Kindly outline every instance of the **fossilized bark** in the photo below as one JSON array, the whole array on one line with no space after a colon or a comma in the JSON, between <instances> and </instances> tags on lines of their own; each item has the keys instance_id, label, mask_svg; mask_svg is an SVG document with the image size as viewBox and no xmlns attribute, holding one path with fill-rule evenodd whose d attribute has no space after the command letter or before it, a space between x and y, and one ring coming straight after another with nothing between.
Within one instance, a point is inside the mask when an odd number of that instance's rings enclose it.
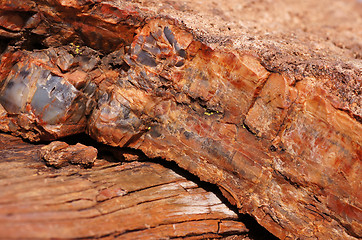
<instances>
[{"instance_id":1,"label":"fossilized bark","mask_svg":"<svg viewBox=\"0 0 362 240\"><path fill-rule=\"evenodd\" d=\"M218 185L230 202L236 204L241 211L252 215L271 232L281 238L307 238L350 239L362 236L361 187L361 72L359 32L355 33L356 43L348 51L338 48L327 49L329 45L318 39L308 42L303 34L297 31L298 41L289 28L285 28L290 35L284 36L277 32L267 37L247 24L247 31L243 32L224 33L216 28L226 22L219 19L199 20L210 14L196 3L188 2L182 7L174 3L163 5L163 1L139 3L134 2L48 1L37 3L30 1L26 4L3 2L2 35L10 44L1 57L1 128L32 140L49 140L85 131L96 140L114 146L138 148L151 157L160 157L170 160L204 180ZM356 6L356 18L351 30L361 21L357 3L350 1L348 7ZM227 1L230 6L241 6L233 1ZM199 15L194 14L191 8L200 9ZM164 7L174 7L165 14ZM199 21L213 25L197 25ZM33 50L40 45L42 50Z\"/></svg>"}]
</instances>

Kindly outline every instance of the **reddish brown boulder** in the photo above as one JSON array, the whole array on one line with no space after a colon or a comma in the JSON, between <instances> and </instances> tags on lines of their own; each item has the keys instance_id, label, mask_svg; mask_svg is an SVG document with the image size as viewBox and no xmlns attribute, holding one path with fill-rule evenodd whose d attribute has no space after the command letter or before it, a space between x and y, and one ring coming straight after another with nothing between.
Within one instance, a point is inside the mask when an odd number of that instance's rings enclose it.
<instances>
[{"instance_id":1,"label":"reddish brown boulder","mask_svg":"<svg viewBox=\"0 0 362 240\"><path fill-rule=\"evenodd\" d=\"M3 2L1 9L8 16L25 12L21 17L2 17L3 30L0 34L8 45L2 54L0 78L1 129L34 140L49 140L85 131L97 141L114 146L141 149L148 157L160 157L170 160L204 180L218 185L230 202L237 205L240 211L251 214L261 224L281 239L293 238L354 239L362 236L361 185L361 74L361 34L358 30L361 22L361 4L351 0L346 2L340 1L329 5L329 1L321 1L316 8L310 8L309 2L284 6L292 11L281 20L266 24L261 15L254 24L250 21L254 15L258 16L260 6L272 6L264 19L274 19L272 13L276 3L257 3L249 9L247 2L225 1L223 8L214 2L211 13L209 3L152 1L140 2L47 1L40 3L31 2L26 8L22 3ZM317 21L311 16L321 16L319 22L332 25L332 30L325 30L321 25L307 29ZM327 18L328 10L342 15L343 24ZM235 12L238 8L250 15L250 19ZM295 26L305 26L304 32L293 30ZM303 10L311 11L304 18L299 16ZM345 34L338 35L338 29L346 29ZM321 38L326 33L333 39ZM337 9L335 5L344 3L343 7ZM289 27L289 18L294 21ZM351 24L348 29L343 23Z\"/></svg>"}]
</instances>

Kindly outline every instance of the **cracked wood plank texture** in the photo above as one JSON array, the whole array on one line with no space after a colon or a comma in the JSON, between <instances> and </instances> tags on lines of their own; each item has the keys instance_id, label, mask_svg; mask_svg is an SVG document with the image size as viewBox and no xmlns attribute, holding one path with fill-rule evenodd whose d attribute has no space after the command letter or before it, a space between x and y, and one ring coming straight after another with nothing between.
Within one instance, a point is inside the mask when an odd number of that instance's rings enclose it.
<instances>
[{"instance_id":1,"label":"cracked wood plank texture","mask_svg":"<svg viewBox=\"0 0 362 240\"><path fill-rule=\"evenodd\" d=\"M173 171L155 163L139 162L112 163L101 159L97 159L92 169L86 169L71 165L58 169L46 167L39 154L43 145L35 145L24 142L19 138L4 134L0 134L0 153L1 157L0 166L1 173L0 180L0 239L75 239L150 239L183 238L189 239L210 238L241 237L238 239L247 239L247 229L243 223L238 220L237 214L228 208L216 195L201 188L193 182L186 179Z\"/></svg>"},{"instance_id":2,"label":"cracked wood plank texture","mask_svg":"<svg viewBox=\"0 0 362 240\"><path fill-rule=\"evenodd\" d=\"M203 180L217 185L230 202L238 207L240 212L250 214L262 225L281 239L353 239L362 237L361 184L361 145L362 137L361 52L362 32L361 3L353 0L341 1L237 1L106 1L82 0L22 1L18 2L3 0L1 4L0 32L2 47L0 81L0 128L33 141L52 140L65 136L85 132L98 141L116 147L127 147L141 150L149 157L160 157L172 161Z\"/></svg>"}]
</instances>

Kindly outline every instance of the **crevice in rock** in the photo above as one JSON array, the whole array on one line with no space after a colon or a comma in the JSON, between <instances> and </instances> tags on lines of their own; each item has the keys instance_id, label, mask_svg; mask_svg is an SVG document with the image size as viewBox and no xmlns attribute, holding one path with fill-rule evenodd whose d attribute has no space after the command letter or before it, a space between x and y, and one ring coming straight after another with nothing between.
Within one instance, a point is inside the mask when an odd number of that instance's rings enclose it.
<instances>
[{"instance_id":1,"label":"crevice in rock","mask_svg":"<svg viewBox=\"0 0 362 240\"><path fill-rule=\"evenodd\" d=\"M231 204L216 185L201 180L196 176L178 166L175 162L166 160L161 158L149 158L140 150L127 147L122 148L105 145L96 141L84 133L79 135L71 136L60 139L58 139L72 145L77 143L81 143L85 145L95 147L98 151L98 158L102 158L108 161L113 162L125 161L124 154L129 154L137 157L133 159L142 162L150 162L159 164L166 168L170 169L188 180L193 182L208 192L214 193L227 207L238 215L239 219L249 230L247 236L252 239L259 240L269 239L272 240L277 238L258 223L251 215L239 213L239 212L236 206Z\"/></svg>"},{"instance_id":2,"label":"crevice in rock","mask_svg":"<svg viewBox=\"0 0 362 240\"><path fill-rule=\"evenodd\" d=\"M45 46L43 42L45 38L44 36L39 35L31 33L26 33L24 37L25 40L20 42L20 45L21 49L24 49L29 51L46 49L48 47L46 46Z\"/></svg>"},{"instance_id":3,"label":"crevice in rock","mask_svg":"<svg viewBox=\"0 0 362 240\"><path fill-rule=\"evenodd\" d=\"M8 47L8 46L11 41L11 39L9 38L0 37L0 55L5 52Z\"/></svg>"},{"instance_id":4,"label":"crevice in rock","mask_svg":"<svg viewBox=\"0 0 362 240\"><path fill-rule=\"evenodd\" d=\"M1 26L0 25L0 30L7 31L5 32L12 33L19 33L19 31L8 29Z\"/></svg>"}]
</instances>

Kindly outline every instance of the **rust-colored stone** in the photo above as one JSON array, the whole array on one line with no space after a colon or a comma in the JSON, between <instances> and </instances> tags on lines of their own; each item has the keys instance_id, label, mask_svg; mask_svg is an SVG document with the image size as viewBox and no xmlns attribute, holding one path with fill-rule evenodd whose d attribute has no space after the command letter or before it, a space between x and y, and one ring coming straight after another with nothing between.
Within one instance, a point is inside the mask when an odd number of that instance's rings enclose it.
<instances>
[{"instance_id":1,"label":"rust-colored stone","mask_svg":"<svg viewBox=\"0 0 362 240\"><path fill-rule=\"evenodd\" d=\"M149 157L159 157L174 161L180 166L204 180L218 185L230 202L235 203L241 212L249 213L280 239L295 238L352 239L362 237L361 184L361 69L358 41L346 51L330 46L339 44L317 39L320 35L311 31L310 38L285 26L286 34L271 33L264 34L268 29L258 17L259 27L264 26L263 32L230 10L211 11L216 19L212 20L206 3L203 10L199 3L187 2L184 6L168 3L167 16L162 15L166 9L161 6L166 1L133 2L113 1L105 3L83 4L79 1L46 1L36 4L35 11L43 16L43 20L29 28L30 32L40 37L42 49L29 51L31 36L24 41L7 30L22 25L18 23L4 28L0 35L18 41L19 50L10 44L1 56L0 111L1 129L34 140L50 140L84 131L97 141L116 147L128 147L142 150ZM246 22L245 37L242 24L229 24L230 20L223 13ZM350 18L345 10L345 19L353 28L361 21L359 17ZM224 26L232 26L242 29L228 34ZM2 9L7 12L20 7L3 4ZM227 6L240 7L236 1L223 1ZM350 1L346 8L352 9L360 3ZM278 31L277 24L269 26L271 30ZM356 39L362 39L359 33L352 31ZM200 20L199 16L209 16L209 20ZM301 9L312 9L301 3ZM3 18L2 23L7 23L11 18ZM201 11L197 16L192 9Z\"/></svg>"},{"instance_id":2,"label":"rust-colored stone","mask_svg":"<svg viewBox=\"0 0 362 240\"><path fill-rule=\"evenodd\" d=\"M48 145L41 148L40 154L47 164L54 167L58 168L64 166L69 163L81 165L85 167L92 167L97 157L97 149L93 147L89 147L79 143L75 145L71 146L64 142L54 141Z\"/></svg>"}]
</instances>

